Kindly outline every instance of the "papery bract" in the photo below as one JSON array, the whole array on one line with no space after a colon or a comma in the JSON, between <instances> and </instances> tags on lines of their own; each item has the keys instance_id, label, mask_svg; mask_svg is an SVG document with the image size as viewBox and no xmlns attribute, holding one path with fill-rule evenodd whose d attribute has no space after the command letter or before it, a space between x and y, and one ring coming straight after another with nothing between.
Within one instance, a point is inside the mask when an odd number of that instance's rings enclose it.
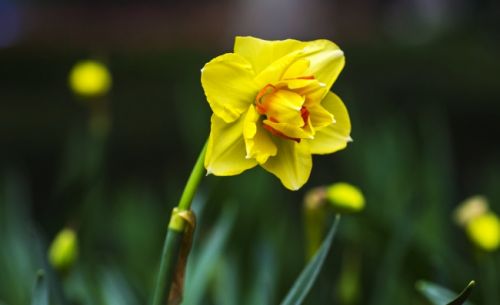
<instances>
[{"instance_id":1,"label":"papery bract","mask_svg":"<svg viewBox=\"0 0 500 305\"><path fill-rule=\"evenodd\" d=\"M308 180L312 167L312 154L326 154L335 152L346 147L347 142L351 141L350 134L351 127L348 112L338 96L329 91L344 65L345 61L343 52L333 43L327 40L319 40L304 42L290 39L281 41L267 41L252 37L236 37L234 52L218 56L205 65L202 71L201 81L204 91L213 113L211 120L211 132L209 137L205 165L208 172L220 176L235 175L258 165L277 176L288 189L297 190Z\"/></svg>"}]
</instances>

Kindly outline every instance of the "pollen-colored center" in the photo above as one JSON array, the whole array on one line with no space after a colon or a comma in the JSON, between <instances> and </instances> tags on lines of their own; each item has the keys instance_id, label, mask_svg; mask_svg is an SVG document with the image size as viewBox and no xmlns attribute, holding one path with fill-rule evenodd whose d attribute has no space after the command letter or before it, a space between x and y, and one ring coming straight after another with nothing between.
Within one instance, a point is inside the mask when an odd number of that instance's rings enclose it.
<instances>
[{"instance_id":1,"label":"pollen-colored center","mask_svg":"<svg viewBox=\"0 0 500 305\"><path fill-rule=\"evenodd\" d=\"M268 84L260 90L255 99L255 108L257 112L262 118L262 126L273 135L285 139L299 142L304 138L312 138L310 122L310 112L306 105L307 95L299 90L290 89L290 85L288 81L282 81L277 84ZM307 78L309 81L311 78Z\"/></svg>"}]
</instances>

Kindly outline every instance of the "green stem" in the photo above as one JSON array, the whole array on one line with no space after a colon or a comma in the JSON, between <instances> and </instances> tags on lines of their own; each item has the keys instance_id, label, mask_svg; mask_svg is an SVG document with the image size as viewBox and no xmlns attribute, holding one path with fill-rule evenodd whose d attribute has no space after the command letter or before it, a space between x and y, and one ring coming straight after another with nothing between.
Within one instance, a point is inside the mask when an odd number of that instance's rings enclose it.
<instances>
[{"instance_id":1,"label":"green stem","mask_svg":"<svg viewBox=\"0 0 500 305\"><path fill-rule=\"evenodd\" d=\"M482 274L482 280L484 304L488 305L492 305L499 304L497 280L496 271L495 260L491 253L484 253L479 263Z\"/></svg>"},{"instance_id":2,"label":"green stem","mask_svg":"<svg viewBox=\"0 0 500 305\"><path fill-rule=\"evenodd\" d=\"M161 261L154 294L153 305L159 305L166 304L166 299L172 283L178 259L178 255L182 242L183 233L169 228L167 232L163 248Z\"/></svg>"},{"instance_id":3,"label":"green stem","mask_svg":"<svg viewBox=\"0 0 500 305\"><path fill-rule=\"evenodd\" d=\"M180 200L178 206L179 210L189 210L194 196L197 188L203 176L204 172L204 161L206 153L207 148L207 144L206 142L198 158L189 178L187 182Z\"/></svg>"},{"instance_id":4,"label":"green stem","mask_svg":"<svg viewBox=\"0 0 500 305\"><path fill-rule=\"evenodd\" d=\"M180 217L174 212L171 217L165 239L162 252L161 261L154 293L152 305L161 305L166 304L166 300L172 284L177 265L178 258L183 238L186 222L184 218ZM206 154L207 144L205 144L198 158L187 182L178 205L178 210L185 211L190 210L191 204L204 172L204 159Z\"/></svg>"}]
</instances>

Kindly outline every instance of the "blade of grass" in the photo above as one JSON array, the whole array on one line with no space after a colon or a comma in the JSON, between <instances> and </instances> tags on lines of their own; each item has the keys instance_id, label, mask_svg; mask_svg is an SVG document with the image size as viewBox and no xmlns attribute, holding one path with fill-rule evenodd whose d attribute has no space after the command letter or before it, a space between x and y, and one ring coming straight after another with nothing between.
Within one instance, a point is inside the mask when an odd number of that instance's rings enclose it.
<instances>
[{"instance_id":1,"label":"blade of grass","mask_svg":"<svg viewBox=\"0 0 500 305\"><path fill-rule=\"evenodd\" d=\"M217 262L222 256L234 224L236 219L236 211L233 207L223 211L214 228L201 247L193 249L193 252L188 263L185 291L185 296L183 304L201 304L207 290L214 275L218 268Z\"/></svg>"},{"instance_id":2,"label":"blade of grass","mask_svg":"<svg viewBox=\"0 0 500 305\"><path fill-rule=\"evenodd\" d=\"M265 241L259 244L258 243L254 256L254 265L260 267L255 269L254 276L255 276L251 285L250 293L248 295L245 299L246 300L245 305L252 305L256 304L263 305L268 305L275 304L275 295L278 270L275 252L269 243Z\"/></svg>"},{"instance_id":3,"label":"blade of grass","mask_svg":"<svg viewBox=\"0 0 500 305\"><path fill-rule=\"evenodd\" d=\"M49 299L49 295L47 282L45 276L45 274L43 270L39 270L37 273L34 287L32 296L32 300L31 305L48 305Z\"/></svg>"},{"instance_id":4,"label":"blade of grass","mask_svg":"<svg viewBox=\"0 0 500 305\"><path fill-rule=\"evenodd\" d=\"M425 281L419 281L416 285L417 290L418 290L434 305L474 305L467 300L467 299L471 292L471 291L475 284L472 280L457 298L456 296L457 294L434 283L429 282Z\"/></svg>"},{"instance_id":5,"label":"blade of grass","mask_svg":"<svg viewBox=\"0 0 500 305\"><path fill-rule=\"evenodd\" d=\"M341 217L337 215L321 247L313 258L303 270L288 293L281 305L299 305L303 302L318 276L331 247L332 241L335 234Z\"/></svg>"},{"instance_id":6,"label":"blade of grass","mask_svg":"<svg viewBox=\"0 0 500 305\"><path fill-rule=\"evenodd\" d=\"M116 268L111 266L108 266L100 271L99 279L99 283L101 288L101 294L105 304L112 305L136 305L140 304L136 297L133 293L131 288L127 282L125 278Z\"/></svg>"},{"instance_id":7,"label":"blade of grass","mask_svg":"<svg viewBox=\"0 0 500 305\"><path fill-rule=\"evenodd\" d=\"M446 305L460 305L464 304L469 296L470 296L472 289L475 285L475 281L471 281L467 286L460 294L456 299Z\"/></svg>"},{"instance_id":8,"label":"blade of grass","mask_svg":"<svg viewBox=\"0 0 500 305\"><path fill-rule=\"evenodd\" d=\"M241 300L240 293L241 278L237 260L235 256L223 253L216 264L217 272L215 272L215 276L213 288L213 292L214 304L223 305L229 305L240 304L239 300ZM261 303L252 303L256 305Z\"/></svg>"}]
</instances>

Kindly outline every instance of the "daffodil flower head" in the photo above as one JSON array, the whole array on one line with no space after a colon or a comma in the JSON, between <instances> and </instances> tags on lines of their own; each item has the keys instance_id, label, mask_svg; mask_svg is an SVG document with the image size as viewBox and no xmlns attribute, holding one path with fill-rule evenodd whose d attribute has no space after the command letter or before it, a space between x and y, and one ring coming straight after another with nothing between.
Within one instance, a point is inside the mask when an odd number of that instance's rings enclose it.
<instances>
[{"instance_id":1,"label":"daffodil flower head","mask_svg":"<svg viewBox=\"0 0 500 305\"><path fill-rule=\"evenodd\" d=\"M205 65L202 70L201 81L207 100L213 112L205 164L208 173L221 176L235 175L259 165L279 178L286 188L297 191L308 179L312 168L312 154L327 154L343 149L351 139L350 134L351 129L349 116L346 108L338 96L329 91L344 65L345 59L342 51L333 43L327 40L319 40L304 42L290 39L279 41L268 41L252 37L236 37L234 52L218 56Z\"/></svg>"}]
</instances>

